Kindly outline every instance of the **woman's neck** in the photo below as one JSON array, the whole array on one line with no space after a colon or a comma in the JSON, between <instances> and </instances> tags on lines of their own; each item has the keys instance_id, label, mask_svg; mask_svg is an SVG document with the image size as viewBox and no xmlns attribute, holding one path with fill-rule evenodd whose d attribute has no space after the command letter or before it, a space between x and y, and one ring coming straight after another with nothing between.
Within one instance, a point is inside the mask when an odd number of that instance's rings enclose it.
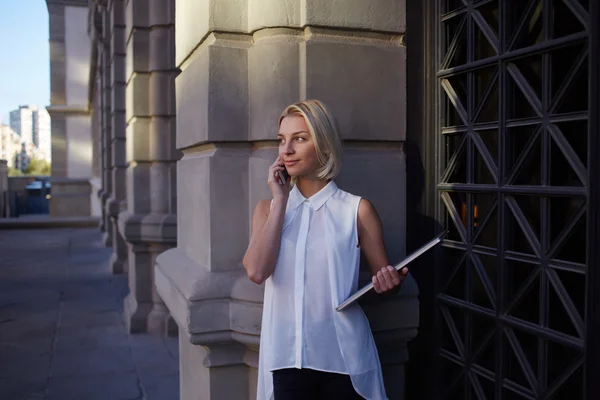
<instances>
[{"instance_id":1,"label":"woman's neck","mask_svg":"<svg viewBox=\"0 0 600 400\"><path fill-rule=\"evenodd\" d=\"M329 180L318 179L316 178L314 179L302 177L298 177L295 183L301 193L305 198L309 198L320 191L322 189L329 183Z\"/></svg>"}]
</instances>

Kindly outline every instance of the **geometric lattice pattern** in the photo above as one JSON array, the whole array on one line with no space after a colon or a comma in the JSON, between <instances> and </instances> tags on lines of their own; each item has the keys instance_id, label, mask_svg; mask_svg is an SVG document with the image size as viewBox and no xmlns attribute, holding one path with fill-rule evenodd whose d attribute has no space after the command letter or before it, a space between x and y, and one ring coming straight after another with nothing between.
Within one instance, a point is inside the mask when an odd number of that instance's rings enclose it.
<instances>
[{"instance_id":1,"label":"geometric lattice pattern","mask_svg":"<svg viewBox=\"0 0 600 400\"><path fill-rule=\"evenodd\" d=\"M442 48L439 61L440 120L438 190L449 235L444 243L445 257L439 271L443 283L438 291L440 330L440 375L443 388L442 399L500 399L581 398L583 384L586 270L586 199L588 180L588 81L589 59L587 26L589 20L589 2L574 0L439 0L441 13L438 40Z\"/></svg>"}]
</instances>

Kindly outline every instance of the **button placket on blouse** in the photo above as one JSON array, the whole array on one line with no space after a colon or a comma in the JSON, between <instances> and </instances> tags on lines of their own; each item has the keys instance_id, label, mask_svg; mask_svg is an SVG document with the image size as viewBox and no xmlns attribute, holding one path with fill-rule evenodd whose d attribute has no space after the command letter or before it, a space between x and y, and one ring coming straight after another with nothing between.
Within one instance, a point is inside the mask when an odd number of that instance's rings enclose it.
<instances>
[{"instance_id":1,"label":"button placket on blouse","mask_svg":"<svg viewBox=\"0 0 600 400\"><path fill-rule=\"evenodd\" d=\"M309 201L304 201L301 205L302 209L300 210L302 214L296 251L295 268L295 286L296 328L295 353L296 367L301 369L303 360L303 331L304 309L304 290L305 280L306 258L306 247L309 228L312 206Z\"/></svg>"}]
</instances>

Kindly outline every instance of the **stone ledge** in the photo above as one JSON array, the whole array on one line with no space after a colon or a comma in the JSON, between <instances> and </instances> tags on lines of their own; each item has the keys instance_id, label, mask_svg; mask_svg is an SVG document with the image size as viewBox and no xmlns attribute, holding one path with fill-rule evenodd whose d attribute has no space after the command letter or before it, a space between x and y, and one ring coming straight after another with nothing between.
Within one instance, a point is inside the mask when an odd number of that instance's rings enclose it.
<instances>
[{"instance_id":1,"label":"stone ledge","mask_svg":"<svg viewBox=\"0 0 600 400\"><path fill-rule=\"evenodd\" d=\"M45 108L51 116L59 114L70 115L90 115L91 111L88 107L84 106L78 106L56 105L52 105Z\"/></svg>"},{"instance_id":2,"label":"stone ledge","mask_svg":"<svg viewBox=\"0 0 600 400\"><path fill-rule=\"evenodd\" d=\"M173 248L157 256L155 268L155 284L158 292L178 324L181 332L191 343L204 346L236 342L244 345L250 350L258 351L262 316L263 285L257 285L249 281L244 270L213 272L191 260L181 249ZM405 362L409 359L405 344L416 336L419 319L418 289L414 280L410 276L397 296L383 299L377 295L371 296L363 307L371 326L383 365L391 365Z\"/></svg>"},{"instance_id":3,"label":"stone ledge","mask_svg":"<svg viewBox=\"0 0 600 400\"><path fill-rule=\"evenodd\" d=\"M262 288L249 281L244 270L239 269L220 272L211 272L190 259L181 249L175 248L158 255L155 267L155 283L157 290L184 334L188 337L191 343L206 345L233 340L244 344L258 346L260 331L260 317L262 310ZM248 320L248 313L259 318L249 326L242 322ZM261 302L243 300L244 298L255 299L260 298Z\"/></svg>"},{"instance_id":4,"label":"stone ledge","mask_svg":"<svg viewBox=\"0 0 600 400\"><path fill-rule=\"evenodd\" d=\"M88 7L88 0L46 0L47 4L50 5L56 5L73 6Z\"/></svg>"},{"instance_id":5,"label":"stone ledge","mask_svg":"<svg viewBox=\"0 0 600 400\"><path fill-rule=\"evenodd\" d=\"M128 243L138 244L143 243L152 243L175 244L177 241L177 216L174 214L146 214L144 215L134 214L128 211L123 211L118 214L118 228L119 232Z\"/></svg>"}]
</instances>

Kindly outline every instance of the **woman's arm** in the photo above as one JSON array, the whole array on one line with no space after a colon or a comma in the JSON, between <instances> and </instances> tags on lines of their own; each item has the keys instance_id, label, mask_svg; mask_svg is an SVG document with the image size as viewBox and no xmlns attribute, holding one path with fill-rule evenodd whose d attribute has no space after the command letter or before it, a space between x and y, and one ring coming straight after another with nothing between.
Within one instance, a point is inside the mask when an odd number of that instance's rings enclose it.
<instances>
[{"instance_id":1,"label":"woman's arm","mask_svg":"<svg viewBox=\"0 0 600 400\"><path fill-rule=\"evenodd\" d=\"M273 273L278 255L280 246L281 234L286 206L286 202L282 201L274 200L271 208L270 200L261 200L255 208L252 220L252 231L250 243L243 260L243 264L250 279L257 284L261 284Z\"/></svg>"},{"instance_id":2,"label":"woman's arm","mask_svg":"<svg viewBox=\"0 0 600 400\"><path fill-rule=\"evenodd\" d=\"M365 199L361 199L358 210L358 229L359 243L371 269L373 285L376 292L382 294L393 294L397 292L408 271L405 267L400 273L389 265L388 259L385 250L383 238L382 224L380 218L371 202Z\"/></svg>"}]
</instances>

